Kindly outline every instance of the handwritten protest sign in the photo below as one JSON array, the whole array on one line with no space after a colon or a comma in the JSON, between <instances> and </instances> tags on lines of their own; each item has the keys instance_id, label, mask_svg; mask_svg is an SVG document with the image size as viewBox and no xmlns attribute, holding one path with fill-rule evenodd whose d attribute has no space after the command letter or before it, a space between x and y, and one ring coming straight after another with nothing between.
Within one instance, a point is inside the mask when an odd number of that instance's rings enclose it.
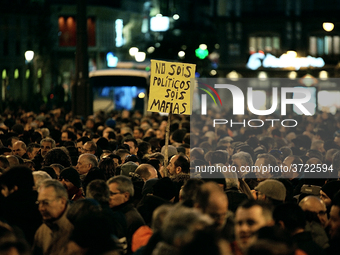
<instances>
[{"instance_id":1,"label":"handwritten protest sign","mask_svg":"<svg viewBox=\"0 0 340 255\"><path fill-rule=\"evenodd\" d=\"M191 103L191 86L190 79L195 77L195 64L179 63L154 60L151 60L151 69L150 88L148 106L148 111L155 112L159 112L177 114L183 114L190 115L192 110Z\"/></svg>"}]
</instances>

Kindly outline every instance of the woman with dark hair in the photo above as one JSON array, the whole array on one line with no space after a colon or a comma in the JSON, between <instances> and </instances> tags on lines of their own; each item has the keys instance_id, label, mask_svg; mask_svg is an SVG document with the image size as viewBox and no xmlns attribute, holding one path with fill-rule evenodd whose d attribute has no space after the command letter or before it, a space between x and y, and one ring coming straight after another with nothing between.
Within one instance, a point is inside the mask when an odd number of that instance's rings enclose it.
<instances>
[{"instance_id":1,"label":"woman with dark hair","mask_svg":"<svg viewBox=\"0 0 340 255\"><path fill-rule=\"evenodd\" d=\"M114 176L115 174L115 167L113 159L109 158L111 157L105 157L107 158L103 158L99 163L99 166L98 166L100 170L104 173L105 179L107 180Z\"/></svg>"},{"instance_id":2,"label":"woman with dark hair","mask_svg":"<svg viewBox=\"0 0 340 255\"><path fill-rule=\"evenodd\" d=\"M71 164L71 159L68 152L66 148L62 147L57 147L48 151L45 156L43 164L45 166L49 166L52 164L59 164L65 167L70 167L72 163Z\"/></svg>"}]
</instances>

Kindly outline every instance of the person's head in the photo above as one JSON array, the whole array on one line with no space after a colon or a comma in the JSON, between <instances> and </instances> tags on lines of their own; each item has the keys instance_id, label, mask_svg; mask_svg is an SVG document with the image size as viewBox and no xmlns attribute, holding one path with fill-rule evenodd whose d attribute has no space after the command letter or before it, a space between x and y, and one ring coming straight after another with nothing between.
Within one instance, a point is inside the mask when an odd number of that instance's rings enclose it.
<instances>
[{"instance_id":1,"label":"person's head","mask_svg":"<svg viewBox=\"0 0 340 255\"><path fill-rule=\"evenodd\" d=\"M17 166L20 165L19 158L17 156L13 155L7 155L6 158L7 159L9 163L9 167Z\"/></svg>"},{"instance_id":2,"label":"person's head","mask_svg":"<svg viewBox=\"0 0 340 255\"><path fill-rule=\"evenodd\" d=\"M130 155L130 152L128 150L124 149L119 149L116 151L116 155L120 157L120 164L123 164L125 161L126 156Z\"/></svg>"},{"instance_id":3,"label":"person's head","mask_svg":"<svg viewBox=\"0 0 340 255\"><path fill-rule=\"evenodd\" d=\"M333 170L337 172L339 177L340 175L340 152L338 149L332 156L332 161L331 161L333 165Z\"/></svg>"},{"instance_id":4,"label":"person's head","mask_svg":"<svg viewBox=\"0 0 340 255\"><path fill-rule=\"evenodd\" d=\"M328 223L329 233L330 240L339 242L340 240L340 193L338 192L334 197L330 212L329 219Z\"/></svg>"},{"instance_id":5,"label":"person's head","mask_svg":"<svg viewBox=\"0 0 340 255\"><path fill-rule=\"evenodd\" d=\"M259 183L255 188L257 192L257 199L260 200L266 201L273 204L274 205L284 202L286 197L286 189L283 183L277 180L272 179L268 179Z\"/></svg>"},{"instance_id":6,"label":"person's head","mask_svg":"<svg viewBox=\"0 0 340 255\"><path fill-rule=\"evenodd\" d=\"M59 178L60 181L67 190L68 190L69 194L73 191L74 193L78 191L81 186L81 181L79 175L79 174L76 169L72 167L68 167L61 171Z\"/></svg>"},{"instance_id":7,"label":"person's head","mask_svg":"<svg viewBox=\"0 0 340 255\"><path fill-rule=\"evenodd\" d=\"M152 153L152 147L150 143L145 141L138 143L138 154L142 156L147 155Z\"/></svg>"},{"instance_id":8,"label":"person's head","mask_svg":"<svg viewBox=\"0 0 340 255\"><path fill-rule=\"evenodd\" d=\"M95 155L91 154L83 154L79 156L76 168L79 174L82 175L87 174L90 170L91 168L99 166L98 165L97 157Z\"/></svg>"},{"instance_id":9,"label":"person's head","mask_svg":"<svg viewBox=\"0 0 340 255\"><path fill-rule=\"evenodd\" d=\"M107 182L110 192L110 199L109 204L111 208L118 206L129 201L132 196L133 198L134 194L134 189L132 181L131 181L128 177L124 176L119 175L121 176L116 176L109 179Z\"/></svg>"},{"instance_id":10,"label":"person's head","mask_svg":"<svg viewBox=\"0 0 340 255\"><path fill-rule=\"evenodd\" d=\"M98 166L103 172L105 176L107 180L115 175L115 170L116 168L115 163L113 159L109 157L103 157L105 158L101 159Z\"/></svg>"},{"instance_id":11,"label":"person's head","mask_svg":"<svg viewBox=\"0 0 340 255\"><path fill-rule=\"evenodd\" d=\"M335 132L334 135L334 143L339 146L340 146L340 131L339 130Z\"/></svg>"},{"instance_id":12,"label":"person's head","mask_svg":"<svg viewBox=\"0 0 340 255\"><path fill-rule=\"evenodd\" d=\"M272 177L273 174L269 171L270 166L271 167L273 168L277 166L277 162L274 156L268 153L262 153L264 154L259 154L257 157L257 159L254 165L256 166L259 171L257 172L256 173L257 178L261 180Z\"/></svg>"},{"instance_id":13,"label":"person's head","mask_svg":"<svg viewBox=\"0 0 340 255\"><path fill-rule=\"evenodd\" d=\"M228 163L229 157L228 153L226 151L218 150L216 151L210 151L207 153L206 153L205 157L204 157L207 162L211 165L220 163L224 165Z\"/></svg>"},{"instance_id":14,"label":"person's head","mask_svg":"<svg viewBox=\"0 0 340 255\"><path fill-rule=\"evenodd\" d=\"M179 155L175 155L170 159L169 164L167 168L170 176L174 176L179 174L182 173L189 173L190 164L186 156L185 156L181 154Z\"/></svg>"},{"instance_id":15,"label":"person's head","mask_svg":"<svg viewBox=\"0 0 340 255\"><path fill-rule=\"evenodd\" d=\"M315 196L305 196L299 203L299 205L303 211L306 211L311 212L316 214L319 219L322 226L325 227L326 227L328 220L327 211L325 203L319 198Z\"/></svg>"},{"instance_id":16,"label":"person's head","mask_svg":"<svg viewBox=\"0 0 340 255\"><path fill-rule=\"evenodd\" d=\"M181 206L175 207L167 213L163 221L162 229L161 233L163 238L165 242L179 248L188 242L197 230L201 230L205 229L213 224L213 220L208 216L204 214L193 208L189 208Z\"/></svg>"},{"instance_id":17,"label":"person's head","mask_svg":"<svg viewBox=\"0 0 340 255\"><path fill-rule=\"evenodd\" d=\"M37 154L40 149L40 145L35 143L30 143L27 148L27 151L26 151L29 158L29 159L33 159Z\"/></svg>"},{"instance_id":18,"label":"person's head","mask_svg":"<svg viewBox=\"0 0 340 255\"><path fill-rule=\"evenodd\" d=\"M284 203L286 204L281 204L276 206L273 212L273 217L275 221L275 224L281 227L287 231L292 235L296 234L298 232L296 231L304 230L305 228L306 223L306 219L304 211L302 210L300 206L294 203Z\"/></svg>"},{"instance_id":19,"label":"person's head","mask_svg":"<svg viewBox=\"0 0 340 255\"><path fill-rule=\"evenodd\" d=\"M54 139L50 138L46 138L42 139L40 143L41 149L41 153L42 157L46 157L45 156L49 150L50 150L56 147L56 143Z\"/></svg>"},{"instance_id":20,"label":"person's head","mask_svg":"<svg viewBox=\"0 0 340 255\"><path fill-rule=\"evenodd\" d=\"M56 164L51 164L50 167L52 167L55 172L57 176L59 176L62 170L66 168L60 164L54 163Z\"/></svg>"},{"instance_id":21,"label":"person's head","mask_svg":"<svg viewBox=\"0 0 340 255\"><path fill-rule=\"evenodd\" d=\"M136 139L132 138L126 138L125 140L124 138L123 144L127 144L129 146L130 150L130 154L135 155L137 155L138 149L138 144Z\"/></svg>"},{"instance_id":22,"label":"person's head","mask_svg":"<svg viewBox=\"0 0 340 255\"><path fill-rule=\"evenodd\" d=\"M298 156L294 155L289 155L291 156L288 156L284 159L283 164L284 167L288 167L289 171L284 175L285 177L293 179L294 178L299 174L296 170L295 172L296 166L300 165L298 164L303 164L303 163L302 159Z\"/></svg>"},{"instance_id":23,"label":"person's head","mask_svg":"<svg viewBox=\"0 0 340 255\"><path fill-rule=\"evenodd\" d=\"M87 154L92 154L94 155L96 153L97 147L96 143L93 141L90 141L86 142L82 147L81 152L82 154L89 153Z\"/></svg>"},{"instance_id":24,"label":"person's head","mask_svg":"<svg viewBox=\"0 0 340 255\"><path fill-rule=\"evenodd\" d=\"M34 171L32 172L34 180L35 185L35 189L38 190L40 186L41 182L42 182L47 179L52 179L52 178L47 172L40 170L38 171Z\"/></svg>"},{"instance_id":25,"label":"person's head","mask_svg":"<svg viewBox=\"0 0 340 255\"><path fill-rule=\"evenodd\" d=\"M333 196L340 190L340 181L330 181L323 185L320 191L320 197L323 201L328 209L330 207L332 203Z\"/></svg>"},{"instance_id":26,"label":"person's head","mask_svg":"<svg viewBox=\"0 0 340 255\"><path fill-rule=\"evenodd\" d=\"M7 169L11 166L10 165L8 159L7 160L6 156L2 155L0 155L0 167L6 170Z\"/></svg>"},{"instance_id":27,"label":"person's head","mask_svg":"<svg viewBox=\"0 0 340 255\"><path fill-rule=\"evenodd\" d=\"M309 149L316 150L317 150L322 153L325 153L324 145L324 141L320 140L315 140L317 141L313 141L311 145L311 148Z\"/></svg>"},{"instance_id":28,"label":"person's head","mask_svg":"<svg viewBox=\"0 0 340 255\"><path fill-rule=\"evenodd\" d=\"M65 211L67 206L68 200L68 194L65 188L59 181L55 180L46 180L42 182L38 191L38 197L37 202L39 205L39 210L42 216L43 220L48 221L53 221L61 217L61 216Z\"/></svg>"},{"instance_id":29,"label":"person's head","mask_svg":"<svg viewBox=\"0 0 340 255\"><path fill-rule=\"evenodd\" d=\"M133 137L136 139L142 139L144 135L144 131L143 129L139 127L135 127L133 131Z\"/></svg>"},{"instance_id":30,"label":"person's head","mask_svg":"<svg viewBox=\"0 0 340 255\"><path fill-rule=\"evenodd\" d=\"M68 141L75 141L77 137L76 137L75 133L69 130L66 130L62 132L61 135L61 141L65 142Z\"/></svg>"},{"instance_id":31,"label":"person's head","mask_svg":"<svg viewBox=\"0 0 340 255\"><path fill-rule=\"evenodd\" d=\"M145 182L150 179L156 178L158 177L156 169L151 165L149 164L141 164L136 168L135 173L137 173L143 180Z\"/></svg>"},{"instance_id":32,"label":"person's head","mask_svg":"<svg viewBox=\"0 0 340 255\"><path fill-rule=\"evenodd\" d=\"M256 231L262 227L267 226L273 225L274 223L272 215L272 209L269 204L262 201L254 200L247 200L238 207L235 214L235 239L239 247L243 250L247 249L251 243L251 237Z\"/></svg>"},{"instance_id":33,"label":"person's head","mask_svg":"<svg viewBox=\"0 0 340 255\"><path fill-rule=\"evenodd\" d=\"M15 166L17 167L12 167L8 170L3 173L0 177L1 193L2 193L4 197L6 197L11 194L18 190L25 191L29 191L33 189L34 185L34 181L31 169L28 168L24 166Z\"/></svg>"},{"instance_id":34,"label":"person's head","mask_svg":"<svg viewBox=\"0 0 340 255\"><path fill-rule=\"evenodd\" d=\"M26 152L27 148L25 143L21 141L18 141L14 143L12 149L13 155L16 155L22 157Z\"/></svg>"},{"instance_id":35,"label":"person's head","mask_svg":"<svg viewBox=\"0 0 340 255\"><path fill-rule=\"evenodd\" d=\"M52 149L47 152L44 158L44 166L49 166L53 164L59 164L63 166L64 167L70 167L72 164L71 159L69 155L69 153L65 147L57 147Z\"/></svg>"},{"instance_id":36,"label":"person's head","mask_svg":"<svg viewBox=\"0 0 340 255\"><path fill-rule=\"evenodd\" d=\"M86 198L91 198L96 200L101 204L105 204L109 203L110 197L110 192L109 188L107 184L104 180L100 180L98 179L92 181L87 185L86 192Z\"/></svg>"},{"instance_id":37,"label":"person's head","mask_svg":"<svg viewBox=\"0 0 340 255\"><path fill-rule=\"evenodd\" d=\"M187 180L181 188L179 195L180 202L181 201L191 201L193 202L196 198L197 193L200 188L201 185L205 183L204 182L202 179L198 179L192 178L188 180Z\"/></svg>"},{"instance_id":38,"label":"person's head","mask_svg":"<svg viewBox=\"0 0 340 255\"><path fill-rule=\"evenodd\" d=\"M241 166L247 166L251 167L253 166L253 162L252 158L250 154L246 152L241 151L237 153L235 153L232 157L232 165L235 166L237 171L241 178L242 177L247 173L245 172L240 171Z\"/></svg>"},{"instance_id":39,"label":"person's head","mask_svg":"<svg viewBox=\"0 0 340 255\"><path fill-rule=\"evenodd\" d=\"M218 229L222 229L226 223L228 208L228 199L226 195L220 187L216 183L212 182L208 182L201 185L197 192L196 196L195 207L200 209L203 213L208 215L214 220L215 224Z\"/></svg>"},{"instance_id":40,"label":"person's head","mask_svg":"<svg viewBox=\"0 0 340 255\"><path fill-rule=\"evenodd\" d=\"M161 231L165 216L173 209L173 204L163 204L155 209L152 216L152 223L151 227L153 231Z\"/></svg>"}]
</instances>

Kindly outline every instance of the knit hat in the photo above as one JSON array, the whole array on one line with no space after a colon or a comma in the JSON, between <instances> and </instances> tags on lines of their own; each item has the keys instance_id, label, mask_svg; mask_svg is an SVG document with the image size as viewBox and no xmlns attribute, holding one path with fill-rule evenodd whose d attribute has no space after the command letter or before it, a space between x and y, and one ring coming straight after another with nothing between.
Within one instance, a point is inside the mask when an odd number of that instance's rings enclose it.
<instances>
[{"instance_id":1,"label":"knit hat","mask_svg":"<svg viewBox=\"0 0 340 255\"><path fill-rule=\"evenodd\" d=\"M333 199L333 197L337 192L338 191L340 190L340 181L332 181L330 182L329 182L323 185L321 189L330 199Z\"/></svg>"},{"instance_id":2,"label":"knit hat","mask_svg":"<svg viewBox=\"0 0 340 255\"><path fill-rule=\"evenodd\" d=\"M120 174L125 176L129 177L129 173L131 172L135 172L135 171L138 166L137 164L131 161L129 161L127 162L122 165L121 166L121 170Z\"/></svg>"},{"instance_id":3,"label":"knit hat","mask_svg":"<svg viewBox=\"0 0 340 255\"><path fill-rule=\"evenodd\" d=\"M268 179L264 181L259 183L255 188L255 190L260 192L264 194L265 196L275 200L284 201L286 197L286 189L284 185L279 181L271 179Z\"/></svg>"},{"instance_id":4,"label":"knit hat","mask_svg":"<svg viewBox=\"0 0 340 255\"><path fill-rule=\"evenodd\" d=\"M60 175L60 179L64 179L69 181L75 186L78 188L82 187L81 186L81 182L79 174L75 168L71 167L68 167L61 171Z\"/></svg>"},{"instance_id":5,"label":"knit hat","mask_svg":"<svg viewBox=\"0 0 340 255\"><path fill-rule=\"evenodd\" d=\"M168 145L168 158L172 157L173 156L178 154L176 147L172 145ZM161 152L164 156L166 146L163 146L161 150Z\"/></svg>"}]
</instances>

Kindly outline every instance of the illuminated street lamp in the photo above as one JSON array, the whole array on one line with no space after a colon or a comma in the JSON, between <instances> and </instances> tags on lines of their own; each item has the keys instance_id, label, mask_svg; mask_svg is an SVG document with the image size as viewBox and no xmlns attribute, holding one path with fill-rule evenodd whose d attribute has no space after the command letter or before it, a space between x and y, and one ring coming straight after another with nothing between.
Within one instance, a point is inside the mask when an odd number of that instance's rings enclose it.
<instances>
[{"instance_id":1,"label":"illuminated street lamp","mask_svg":"<svg viewBox=\"0 0 340 255\"><path fill-rule=\"evenodd\" d=\"M28 87L27 92L29 102L31 99L32 101L33 92L34 88L33 87L33 78L31 74L33 73L33 70L32 61L34 57L34 51L30 50L29 50L25 52L25 59L28 66L28 68L26 71L26 76Z\"/></svg>"},{"instance_id":2,"label":"illuminated street lamp","mask_svg":"<svg viewBox=\"0 0 340 255\"><path fill-rule=\"evenodd\" d=\"M129 52L130 56L134 56L138 53L139 49L136 47L131 47L129 50Z\"/></svg>"},{"instance_id":3,"label":"illuminated street lamp","mask_svg":"<svg viewBox=\"0 0 340 255\"><path fill-rule=\"evenodd\" d=\"M323 25L323 29L328 32L331 32L334 28L334 24L330 22L324 22Z\"/></svg>"},{"instance_id":4,"label":"illuminated street lamp","mask_svg":"<svg viewBox=\"0 0 340 255\"><path fill-rule=\"evenodd\" d=\"M25 60L29 63L33 60L34 56L34 51L30 50L29 50L25 52Z\"/></svg>"},{"instance_id":5,"label":"illuminated street lamp","mask_svg":"<svg viewBox=\"0 0 340 255\"><path fill-rule=\"evenodd\" d=\"M137 52L135 55L135 60L138 62L143 62L144 61L146 57L146 53L144 52Z\"/></svg>"}]
</instances>

